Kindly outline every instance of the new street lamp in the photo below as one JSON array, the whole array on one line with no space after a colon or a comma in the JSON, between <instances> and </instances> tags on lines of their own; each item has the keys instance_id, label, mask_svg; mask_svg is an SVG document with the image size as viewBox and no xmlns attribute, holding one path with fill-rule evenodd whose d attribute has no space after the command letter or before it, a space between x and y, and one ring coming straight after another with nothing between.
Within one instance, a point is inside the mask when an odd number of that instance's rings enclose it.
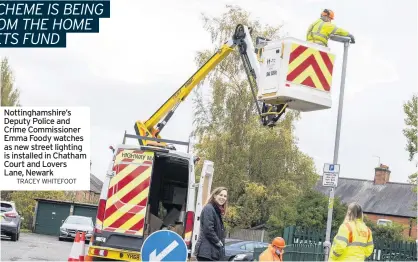
<instances>
[{"instance_id":1,"label":"new street lamp","mask_svg":"<svg viewBox=\"0 0 418 262\"><path fill-rule=\"evenodd\" d=\"M338 158L340 137L341 125L343 107L344 93L346 73L348 50L350 43L350 37L345 37L333 35L329 38L334 41L344 43L344 49L342 69L340 88L339 102L338 111L336 131L334 150L333 164L338 164ZM332 216L334 200L334 194L335 188L331 187L329 199L328 212L327 220L326 237L324 244L324 261L328 261L329 253L331 246L330 238L332 221Z\"/></svg>"}]
</instances>

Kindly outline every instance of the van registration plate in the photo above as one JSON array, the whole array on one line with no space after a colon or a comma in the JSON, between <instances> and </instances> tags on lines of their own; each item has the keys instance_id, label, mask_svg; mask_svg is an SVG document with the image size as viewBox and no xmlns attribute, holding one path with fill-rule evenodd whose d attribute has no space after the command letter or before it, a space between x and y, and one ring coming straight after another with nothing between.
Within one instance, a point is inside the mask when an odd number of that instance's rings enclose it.
<instances>
[{"instance_id":1,"label":"van registration plate","mask_svg":"<svg viewBox=\"0 0 418 262\"><path fill-rule=\"evenodd\" d=\"M141 259L140 254L136 253L122 252L120 252L120 258L128 261L141 261Z\"/></svg>"}]
</instances>

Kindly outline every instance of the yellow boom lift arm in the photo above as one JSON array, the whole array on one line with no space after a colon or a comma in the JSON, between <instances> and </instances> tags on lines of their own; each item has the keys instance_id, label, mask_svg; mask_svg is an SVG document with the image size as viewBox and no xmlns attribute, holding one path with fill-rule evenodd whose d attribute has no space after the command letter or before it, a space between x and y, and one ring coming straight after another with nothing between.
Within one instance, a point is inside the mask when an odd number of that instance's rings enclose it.
<instances>
[{"instance_id":1,"label":"yellow boom lift arm","mask_svg":"<svg viewBox=\"0 0 418 262\"><path fill-rule=\"evenodd\" d=\"M318 57L328 56L333 64L334 57L328 49L290 37L274 41L258 37L256 38L257 49L253 46L250 30L247 26L238 24L232 38L224 43L211 58L192 75L157 111L146 122L136 121L134 128L137 136L143 137L138 139L140 145L155 144L155 140L161 139L160 133L172 116L182 101L184 101L191 92L211 71L233 51L237 48L240 54L261 121L263 126L273 127L287 108L302 111L310 111L331 108L331 95L329 90L314 88L298 80L313 70L308 70L298 78L290 78L289 71L299 63L305 54L311 56L319 61ZM306 50L296 60L294 54L300 50ZM326 76L332 75L332 69ZM309 78L317 79L312 74ZM166 145L160 142L156 144ZM331 86L330 77L328 81Z\"/></svg>"},{"instance_id":2,"label":"yellow boom lift arm","mask_svg":"<svg viewBox=\"0 0 418 262\"><path fill-rule=\"evenodd\" d=\"M238 46L242 58L244 63L251 86L255 100L256 100L256 96L254 88L256 85L256 75L257 71L253 68L258 66L257 55L253 46L249 30L246 26L238 25L232 39L223 44L223 46L202 66L172 95L146 122L136 121L134 128L137 135L140 136L156 138L161 138L160 133L172 116L182 101L184 101L194 88L222 61ZM151 143L147 140L138 139L139 143L143 145ZM277 115L277 112L267 112L263 115ZM263 116L259 105L257 104L258 112ZM251 52L247 52L247 48L251 50Z\"/></svg>"}]
</instances>

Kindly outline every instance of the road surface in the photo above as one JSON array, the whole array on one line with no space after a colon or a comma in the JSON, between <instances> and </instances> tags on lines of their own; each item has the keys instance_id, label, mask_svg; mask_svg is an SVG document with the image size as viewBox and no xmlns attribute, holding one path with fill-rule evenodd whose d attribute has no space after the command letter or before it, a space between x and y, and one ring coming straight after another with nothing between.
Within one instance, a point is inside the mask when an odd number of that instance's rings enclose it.
<instances>
[{"instance_id":1,"label":"road surface","mask_svg":"<svg viewBox=\"0 0 418 262\"><path fill-rule=\"evenodd\" d=\"M58 237L42 235L30 233L21 233L18 241L14 242L7 237L1 236L1 261L67 261L72 247L73 242L69 241L58 241Z\"/></svg>"}]
</instances>

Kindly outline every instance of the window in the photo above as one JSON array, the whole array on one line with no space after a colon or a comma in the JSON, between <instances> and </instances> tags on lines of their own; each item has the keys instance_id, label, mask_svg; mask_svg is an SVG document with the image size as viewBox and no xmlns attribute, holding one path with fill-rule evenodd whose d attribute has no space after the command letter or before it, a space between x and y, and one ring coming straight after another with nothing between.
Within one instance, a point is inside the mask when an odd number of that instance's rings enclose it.
<instances>
[{"instance_id":1,"label":"window","mask_svg":"<svg viewBox=\"0 0 418 262\"><path fill-rule=\"evenodd\" d=\"M256 248L267 248L269 244L267 243L258 243L256 246Z\"/></svg>"},{"instance_id":2,"label":"window","mask_svg":"<svg viewBox=\"0 0 418 262\"><path fill-rule=\"evenodd\" d=\"M92 223L92 222L91 218L87 217L71 216L69 216L65 222L69 224L76 224L87 225L91 225Z\"/></svg>"},{"instance_id":3,"label":"window","mask_svg":"<svg viewBox=\"0 0 418 262\"><path fill-rule=\"evenodd\" d=\"M8 212L13 210L13 209L12 205L11 205L7 203L1 203L0 210L2 212Z\"/></svg>"},{"instance_id":4,"label":"window","mask_svg":"<svg viewBox=\"0 0 418 262\"><path fill-rule=\"evenodd\" d=\"M240 249L252 252L253 250L254 252L255 244L253 243L247 243L245 244L240 246Z\"/></svg>"},{"instance_id":5,"label":"window","mask_svg":"<svg viewBox=\"0 0 418 262\"><path fill-rule=\"evenodd\" d=\"M377 221L377 225L384 225L382 226L391 225L392 223L392 221L387 219L378 219Z\"/></svg>"},{"instance_id":6,"label":"window","mask_svg":"<svg viewBox=\"0 0 418 262\"><path fill-rule=\"evenodd\" d=\"M248 243L245 245L245 249L248 251L249 251L253 252L255 247L255 244L253 243Z\"/></svg>"}]
</instances>

